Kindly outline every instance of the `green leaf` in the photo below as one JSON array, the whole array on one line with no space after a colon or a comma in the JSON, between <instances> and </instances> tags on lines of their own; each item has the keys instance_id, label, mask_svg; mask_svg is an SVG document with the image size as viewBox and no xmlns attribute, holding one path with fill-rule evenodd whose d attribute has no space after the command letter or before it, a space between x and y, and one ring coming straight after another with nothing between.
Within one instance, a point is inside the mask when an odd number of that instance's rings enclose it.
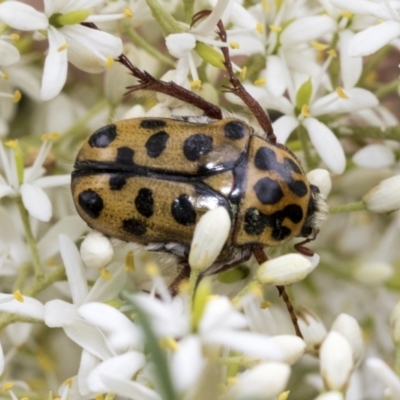
<instances>
[{"instance_id":1,"label":"green leaf","mask_svg":"<svg viewBox=\"0 0 400 400\"><path fill-rule=\"evenodd\" d=\"M310 101L312 92L312 85L311 78L310 78L302 84L298 90L296 96L296 109L300 111L305 104L308 105Z\"/></svg>"}]
</instances>

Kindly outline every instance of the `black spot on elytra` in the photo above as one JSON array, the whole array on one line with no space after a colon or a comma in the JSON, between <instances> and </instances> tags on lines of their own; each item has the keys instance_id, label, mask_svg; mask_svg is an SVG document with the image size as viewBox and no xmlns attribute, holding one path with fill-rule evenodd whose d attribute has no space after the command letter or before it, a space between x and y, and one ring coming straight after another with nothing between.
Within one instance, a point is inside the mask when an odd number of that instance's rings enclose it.
<instances>
[{"instance_id":1,"label":"black spot on elytra","mask_svg":"<svg viewBox=\"0 0 400 400\"><path fill-rule=\"evenodd\" d=\"M200 134L195 134L187 138L184 143L183 147L183 151L186 158L190 161L197 161L202 155L206 154L212 150L212 144L213 138L204 134L198 133Z\"/></svg>"},{"instance_id":2,"label":"black spot on elytra","mask_svg":"<svg viewBox=\"0 0 400 400\"><path fill-rule=\"evenodd\" d=\"M194 224L196 220L196 212L193 207L192 203L190 202L189 198L186 194L182 194L172 202L171 208L171 212L175 220L180 224L185 226Z\"/></svg>"},{"instance_id":3,"label":"black spot on elytra","mask_svg":"<svg viewBox=\"0 0 400 400\"><path fill-rule=\"evenodd\" d=\"M308 190L306 185L303 181L297 180L299 181L294 180L293 181L288 183L288 186L292 193L299 197L301 197L305 196L308 192Z\"/></svg>"},{"instance_id":4,"label":"black spot on elytra","mask_svg":"<svg viewBox=\"0 0 400 400\"><path fill-rule=\"evenodd\" d=\"M140 127L146 129L155 129L164 128L167 124L165 120L152 119L148 119L146 120L142 120L140 124Z\"/></svg>"},{"instance_id":5,"label":"black spot on elytra","mask_svg":"<svg viewBox=\"0 0 400 400\"><path fill-rule=\"evenodd\" d=\"M253 187L255 191L257 197L260 202L264 204L275 204L279 202L282 198L284 194L278 182L270 178L266 177L259 180Z\"/></svg>"},{"instance_id":6,"label":"black spot on elytra","mask_svg":"<svg viewBox=\"0 0 400 400\"><path fill-rule=\"evenodd\" d=\"M100 214L104 207L104 203L100 195L94 191L89 189L80 193L78 197L78 201L80 206L86 214L90 217L94 219L99 218Z\"/></svg>"},{"instance_id":7,"label":"black spot on elytra","mask_svg":"<svg viewBox=\"0 0 400 400\"><path fill-rule=\"evenodd\" d=\"M127 232L136 236L143 236L146 232L146 228L143 223L137 220L137 219L132 218L130 219L125 219L123 222L123 229Z\"/></svg>"},{"instance_id":8,"label":"black spot on elytra","mask_svg":"<svg viewBox=\"0 0 400 400\"><path fill-rule=\"evenodd\" d=\"M112 125L108 125L97 130L97 131L93 133L89 139L89 144L91 147L100 148L106 148L116 137L117 136L116 127L113 123Z\"/></svg>"},{"instance_id":9,"label":"black spot on elytra","mask_svg":"<svg viewBox=\"0 0 400 400\"><path fill-rule=\"evenodd\" d=\"M282 241L290 237L292 232L290 228L282 225L285 218L289 219L294 223L299 223L303 218L303 212L300 206L294 204L286 206L283 210L277 211L271 214L265 214L255 208L251 208L247 209L244 219L244 228L246 233L252 236L257 236L261 234L267 226L268 227L272 228L271 235L274 240L278 241Z\"/></svg>"},{"instance_id":10,"label":"black spot on elytra","mask_svg":"<svg viewBox=\"0 0 400 400\"><path fill-rule=\"evenodd\" d=\"M166 147L166 144L169 138L169 135L165 132L163 130L152 135L147 141L145 145L147 152L148 156L152 158L156 158L159 157Z\"/></svg>"},{"instance_id":11,"label":"black spot on elytra","mask_svg":"<svg viewBox=\"0 0 400 400\"><path fill-rule=\"evenodd\" d=\"M151 190L147 188L143 188L141 189L140 189L136 198L135 199L135 204L136 208L139 213L147 218L151 217L153 215L154 201Z\"/></svg>"},{"instance_id":12,"label":"black spot on elytra","mask_svg":"<svg viewBox=\"0 0 400 400\"><path fill-rule=\"evenodd\" d=\"M284 158L284 165L285 165L287 169L292 170L293 172L301 174L302 172L301 170L295 161L289 158Z\"/></svg>"},{"instance_id":13,"label":"black spot on elytra","mask_svg":"<svg viewBox=\"0 0 400 400\"><path fill-rule=\"evenodd\" d=\"M124 187L126 183L126 179L125 177L118 174L111 176L110 180L109 181L109 185L111 190L120 190Z\"/></svg>"},{"instance_id":14,"label":"black spot on elytra","mask_svg":"<svg viewBox=\"0 0 400 400\"><path fill-rule=\"evenodd\" d=\"M134 152L131 148L127 147L119 147L117 151L116 163L118 164L129 165L133 165L133 160Z\"/></svg>"},{"instance_id":15,"label":"black spot on elytra","mask_svg":"<svg viewBox=\"0 0 400 400\"><path fill-rule=\"evenodd\" d=\"M232 122L228 122L224 127L225 138L226 137L233 140L237 140L242 139L245 135L246 130L244 126L241 122L237 121L230 121Z\"/></svg>"},{"instance_id":16,"label":"black spot on elytra","mask_svg":"<svg viewBox=\"0 0 400 400\"><path fill-rule=\"evenodd\" d=\"M266 147L260 147L257 151L254 159L254 163L257 169L262 170L275 170L280 167L278 166L280 165L277 160L275 152L270 148Z\"/></svg>"}]
</instances>

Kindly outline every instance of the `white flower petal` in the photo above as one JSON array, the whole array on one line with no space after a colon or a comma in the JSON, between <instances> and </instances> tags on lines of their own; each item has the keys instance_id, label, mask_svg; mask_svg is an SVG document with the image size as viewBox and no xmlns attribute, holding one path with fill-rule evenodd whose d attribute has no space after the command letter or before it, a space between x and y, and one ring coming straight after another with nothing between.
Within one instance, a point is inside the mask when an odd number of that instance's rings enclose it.
<instances>
[{"instance_id":1,"label":"white flower petal","mask_svg":"<svg viewBox=\"0 0 400 400\"><path fill-rule=\"evenodd\" d=\"M265 76L267 80L266 85L270 92L277 96L282 96L286 88L286 76L284 71L284 67L281 60L278 56L272 55L267 58L267 67Z\"/></svg>"},{"instance_id":2,"label":"white flower petal","mask_svg":"<svg viewBox=\"0 0 400 400\"><path fill-rule=\"evenodd\" d=\"M395 163L395 156L392 150L387 146L383 144L372 144L364 147L355 153L352 158L353 162L360 167L371 168L382 168L387 167Z\"/></svg>"},{"instance_id":3,"label":"white flower petal","mask_svg":"<svg viewBox=\"0 0 400 400\"><path fill-rule=\"evenodd\" d=\"M112 391L103 381L103 376L117 377L122 380L130 380L134 374L136 374L139 370L145 366L145 357L142 353L131 351L122 355L111 358L103 362L94 369L89 375L87 381L88 386L91 391L99 393L104 392Z\"/></svg>"},{"instance_id":4,"label":"white flower petal","mask_svg":"<svg viewBox=\"0 0 400 400\"><path fill-rule=\"evenodd\" d=\"M287 140L290 135L299 124L297 118L288 115L284 115L272 123L273 129L275 134L277 138L277 142L280 143L285 144Z\"/></svg>"},{"instance_id":5,"label":"white flower petal","mask_svg":"<svg viewBox=\"0 0 400 400\"><path fill-rule=\"evenodd\" d=\"M57 187L60 186L69 185L71 182L71 176L70 174L67 174L63 175L47 176L35 180L35 186L37 186L43 188Z\"/></svg>"},{"instance_id":6,"label":"white flower petal","mask_svg":"<svg viewBox=\"0 0 400 400\"><path fill-rule=\"evenodd\" d=\"M350 39L354 36L354 33L349 30L345 30L340 32L340 62L341 74L344 88L348 89L356 85L361 75L363 66L363 62L361 57L350 57L347 51Z\"/></svg>"},{"instance_id":7,"label":"white flower petal","mask_svg":"<svg viewBox=\"0 0 400 400\"><path fill-rule=\"evenodd\" d=\"M396 21L386 21L382 23L368 28L363 31L356 34L349 42L348 52L350 56L366 56L372 54L391 41L400 35L400 23Z\"/></svg>"},{"instance_id":8,"label":"white flower petal","mask_svg":"<svg viewBox=\"0 0 400 400\"><path fill-rule=\"evenodd\" d=\"M48 222L52 215L52 206L50 201L46 193L40 188L33 184L25 183L21 185L20 190L21 195L24 206L26 208L30 215L42 221Z\"/></svg>"},{"instance_id":9,"label":"white flower petal","mask_svg":"<svg viewBox=\"0 0 400 400\"><path fill-rule=\"evenodd\" d=\"M198 25L192 29L192 32L199 34L208 35L215 27L227 8L230 4L230 0L218 0L215 5L211 13L207 17L200 21Z\"/></svg>"},{"instance_id":10,"label":"white flower petal","mask_svg":"<svg viewBox=\"0 0 400 400\"><path fill-rule=\"evenodd\" d=\"M344 0L330 0L332 4L339 8L343 10L349 11L352 13L360 15L374 15L379 18L390 19L391 17L390 11L387 9L384 3L376 2L365 0L350 0L352 1Z\"/></svg>"},{"instance_id":11,"label":"white flower petal","mask_svg":"<svg viewBox=\"0 0 400 400\"><path fill-rule=\"evenodd\" d=\"M383 180L378 185L374 187L365 194L362 199L365 204L367 209L372 212L381 213L386 213L396 211L400 208L400 175L397 175L390 178Z\"/></svg>"},{"instance_id":12,"label":"white flower petal","mask_svg":"<svg viewBox=\"0 0 400 400\"><path fill-rule=\"evenodd\" d=\"M74 305L78 306L83 304L88 291L83 264L80 258L79 252L75 245L69 237L63 234L59 235L59 243L61 256L63 260Z\"/></svg>"},{"instance_id":13,"label":"white flower petal","mask_svg":"<svg viewBox=\"0 0 400 400\"><path fill-rule=\"evenodd\" d=\"M50 25L48 31L49 47L48 54L45 61L43 76L42 80L41 95L42 100L50 100L59 94L66 82L68 63L66 41L64 36L57 29Z\"/></svg>"},{"instance_id":14,"label":"white flower petal","mask_svg":"<svg viewBox=\"0 0 400 400\"><path fill-rule=\"evenodd\" d=\"M0 20L13 28L26 31L35 30L47 29L48 25L48 19L43 13L39 12L29 5L18 1L9 1L1 4L0 7Z\"/></svg>"},{"instance_id":15,"label":"white flower petal","mask_svg":"<svg viewBox=\"0 0 400 400\"><path fill-rule=\"evenodd\" d=\"M8 185L6 184L1 184L0 182L0 200L3 197L7 196L14 195L16 194L14 190Z\"/></svg>"},{"instance_id":16,"label":"white flower petal","mask_svg":"<svg viewBox=\"0 0 400 400\"><path fill-rule=\"evenodd\" d=\"M23 302L18 301L14 299L12 295L0 293L0 311L5 312L11 313L23 316L40 320L43 320L44 312L44 307L42 303L35 299L27 296L23 296Z\"/></svg>"},{"instance_id":17,"label":"white flower petal","mask_svg":"<svg viewBox=\"0 0 400 400\"><path fill-rule=\"evenodd\" d=\"M0 375L2 375L4 371L4 368L5 364L3 348L2 347L0 342Z\"/></svg>"},{"instance_id":18,"label":"white flower petal","mask_svg":"<svg viewBox=\"0 0 400 400\"><path fill-rule=\"evenodd\" d=\"M0 65L5 66L9 66L19 61L20 57L19 51L18 51L16 47L9 43L4 40L0 40Z\"/></svg>"},{"instance_id":19,"label":"white flower petal","mask_svg":"<svg viewBox=\"0 0 400 400\"><path fill-rule=\"evenodd\" d=\"M139 328L135 325L122 313L113 307L102 303L89 303L82 305L79 309L79 313L81 317L94 326L96 326L106 333L110 344L114 348L116 352L121 353L141 346L142 336Z\"/></svg>"},{"instance_id":20,"label":"white flower petal","mask_svg":"<svg viewBox=\"0 0 400 400\"><path fill-rule=\"evenodd\" d=\"M298 324L304 340L307 346L306 348L308 352L318 355L319 349L321 345L327 334L326 328L320 318L309 310L305 309L295 311L298 318Z\"/></svg>"},{"instance_id":21,"label":"white flower petal","mask_svg":"<svg viewBox=\"0 0 400 400\"><path fill-rule=\"evenodd\" d=\"M377 358L369 358L366 362L368 367L374 374L376 376L390 389L390 394L392 399L396 399L400 398L400 380L397 374L383 361Z\"/></svg>"},{"instance_id":22,"label":"white flower petal","mask_svg":"<svg viewBox=\"0 0 400 400\"><path fill-rule=\"evenodd\" d=\"M83 71L90 73L98 73L103 72L106 68L106 60L108 56L116 58L122 53L122 43L121 39L99 30L89 28L79 25L67 26L60 29L62 33L66 36L68 44L68 58L70 62Z\"/></svg>"},{"instance_id":23,"label":"white flower petal","mask_svg":"<svg viewBox=\"0 0 400 400\"><path fill-rule=\"evenodd\" d=\"M99 232L95 231L91 231L85 238L82 243L80 247L80 253L82 260L87 267L92 268L103 268L109 264L112 260L114 255L114 250L109 238L108 238Z\"/></svg>"},{"instance_id":24,"label":"white flower petal","mask_svg":"<svg viewBox=\"0 0 400 400\"><path fill-rule=\"evenodd\" d=\"M81 356L78 374L77 375L77 379L80 395L89 397L90 390L87 384L87 378L90 373L99 365L100 361L96 356L85 350L83 350Z\"/></svg>"},{"instance_id":25,"label":"white flower petal","mask_svg":"<svg viewBox=\"0 0 400 400\"><path fill-rule=\"evenodd\" d=\"M25 344L32 335L33 324L29 323L24 323L18 322L9 325L5 328L9 339L14 346L20 347ZM1 362L1 350L0 352L0 364Z\"/></svg>"},{"instance_id":26,"label":"white flower petal","mask_svg":"<svg viewBox=\"0 0 400 400\"><path fill-rule=\"evenodd\" d=\"M327 33L332 32L336 29L336 23L330 16L310 16L297 19L286 27L282 32L280 39L283 46L292 46L298 43L307 42L317 38Z\"/></svg>"},{"instance_id":27,"label":"white flower petal","mask_svg":"<svg viewBox=\"0 0 400 400\"><path fill-rule=\"evenodd\" d=\"M322 169L320 168L318 169L314 169L307 173L307 179L309 180L310 184L317 186L320 191L321 196L325 199L327 198L331 190L332 186L332 181L329 173L326 169Z\"/></svg>"},{"instance_id":28,"label":"white flower petal","mask_svg":"<svg viewBox=\"0 0 400 400\"><path fill-rule=\"evenodd\" d=\"M44 318L45 324L51 328L58 327L63 327L71 323L76 319L79 318L78 310L75 306L62 300L56 299L47 302L44 306Z\"/></svg>"},{"instance_id":29,"label":"white flower petal","mask_svg":"<svg viewBox=\"0 0 400 400\"><path fill-rule=\"evenodd\" d=\"M345 155L342 147L339 141L330 129L324 124L313 118L307 118L302 122L308 132L310 139L318 153L329 169L336 174L340 174L344 172L346 165Z\"/></svg>"},{"instance_id":30,"label":"white flower petal","mask_svg":"<svg viewBox=\"0 0 400 400\"><path fill-rule=\"evenodd\" d=\"M166 46L171 55L177 58L181 58L187 55L187 53L193 50L196 45L196 38L192 34L188 33L179 33L177 34L171 34L167 36L165 40Z\"/></svg>"},{"instance_id":31,"label":"white flower petal","mask_svg":"<svg viewBox=\"0 0 400 400\"><path fill-rule=\"evenodd\" d=\"M290 376L290 368L288 365L281 363L272 362L260 364L242 373L235 384L230 389L228 394L232 395L227 397L239 400L251 399L254 400L262 400L275 398L284 391Z\"/></svg>"},{"instance_id":32,"label":"white flower petal","mask_svg":"<svg viewBox=\"0 0 400 400\"><path fill-rule=\"evenodd\" d=\"M196 225L189 255L189 263L192 269L203 271L212 265L219 255L227 239L231 229L231 222L230 217L227 211L224 207L220 206L215 209L207 212L202 216Z\"/></svg>"},{"instance_id":33,"label":"white flower petal","mask_svg":"<svg viewBox=\"0 0 400 400\"><path fill-rule=\"evenodd\" d=\"M339 333L334 331L331 331L326 338L323 343L320 350L320 372L327 390L344 390L348 385L354 365L351 346L345 337Z\"/></svg>"}]
</instances>

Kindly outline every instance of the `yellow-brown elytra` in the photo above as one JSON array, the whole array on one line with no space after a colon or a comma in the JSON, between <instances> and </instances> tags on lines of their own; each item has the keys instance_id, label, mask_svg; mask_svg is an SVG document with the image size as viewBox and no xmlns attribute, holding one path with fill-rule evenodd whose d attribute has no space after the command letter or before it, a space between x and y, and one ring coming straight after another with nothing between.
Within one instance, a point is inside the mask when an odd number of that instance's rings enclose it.
<instances>
[{"instance_id":1,"label":"yellow-brown elytra","mask_svg":"<svg viewBox=\"0 0 400 400\"><path fill-rule=\"evenodd\" d=\"M227 46L222 48L232 92L239 96L254 114L265 133L263 137L257 136L251 126L237 118L223 119L220 108L206 101L199 96L171 82L163 82L136 68L122 54L118 61L125 65L140 82L129 90L147 90L166 94L187 102L204 111L204 117L158 118L142 118L119 121L99 129L88 138L77 156L72 177L72 193L77 210L89 226L109 236L146 245L153 250L170 252L180 256L181 264L187 266L187 258L196 224L204 213L222 205L230 215L231 223L230 234L217 260L203 275L230 268L249 258L254 253L258 261L262 262L264 257L259 250L267 246L277 246L294 237L304 237L306 242L314 238L319 229L323 205L318 189L309 183L298 160L285 146L277 144L268 116L234 76ZM221 41L227 42L224 27L219 23ZM297 250L307 253L307 249L298 245Z\"/></svg>"}]
</instances>

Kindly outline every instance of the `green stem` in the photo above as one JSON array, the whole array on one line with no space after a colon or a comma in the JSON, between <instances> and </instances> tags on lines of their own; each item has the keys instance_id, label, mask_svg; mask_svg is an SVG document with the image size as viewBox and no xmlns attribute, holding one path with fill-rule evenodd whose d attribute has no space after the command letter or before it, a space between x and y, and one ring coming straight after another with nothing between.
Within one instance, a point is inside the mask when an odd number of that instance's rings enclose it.
<instances>
[{"instance_id":1,"label":"green stem","mask_svg":"<svg viewBox=\"0 0 400 400\"><path fill-rule=\"evenodd\" d=\"M392 81L388 83L384 84L380 84L378 88L375 92L375 95L379 98L391 93L397 93L397 91L399 87L399 78L398 80L397 78Z\"/></svg>"},{"instance_id":2,"label":"green stem","mask_svg":"<svg viewBox=\"0 0 400 400\"><path fill-rule=\"evenodd\" d=\"M345 213L350 212L358 211L362 211L366 210L364 202L360 201L360 202L351 203L343 205L329 207L329 214Z\"/></svg>"},{"instance_id":3,"label":"green stem","mask_svg":"<svg viewBox=\"0 0 400 400\"><path fill-rule=\"evenodd\" d=\"M163 8L157 0L146 0L147 4L151 11L154 18L162 30L165 36L174 33L180 33L186 31L176 19L168 12Z\"/></svg>"},{"instance_id":4,"label":"green stem","mask_svg":"<svg viewBox=\"0 0 400 400\"><path fill-rule=\"evenodd\" d=\"M29 275L31 270L31 266L29 263L25 262L20 265L18 269L18 273L15 281L13 285L13 291L18 290L22 292L26 281Z\"/></svg>"},{"instance_id":5,"label":"green stem","mask_svg":"<svg viewBox=\"0 0 400 400\"><path fill-rule=\"evenodd\" d=\"M309 170L313 169L313 163L314 165L312 158L309 148L308 140L307 139L307 135L304 127L300 125L296 128L296 132L299 139L301 143L301 145L304 155L307 167L308 171Z\"/></svg>"},{"instance_id":6,"label":"green stem","mask_svg":"<svg viewBox=\"0 0 400 400\"><path fill-rule=\"evenodd\" d=\"M192 269L190 273L189 286L189 292L188 290L189 297L191 300L191 304L193 307L193 303L196 289L198 281L201 271L197 269ZM192 306L191 309L193 308Z\"/></svg>"},{"instance_id":7,"label":"green stem","mask_svg":"<svg viewBox=\"0 0 400 400\"><path fill-rule=\"evenodd\" d=\"M362 87L363 86L362 82L363 83L365 79L367 79L369 74L375 70L378 64L386 55L391 48L391 47L387 45L382 48L371 56L370 60L367 63L363 68L363 71L358 83L359 84L360 82Z\"/></svg>"},{"instance_id":8,"label":"green stem","mask_svg":"<svg viewBox=\"0 0 400 400\"><path fill-rule=\"evenodd\" d=\"M183 0L185 15L185 20L189 25L191 21L194 14L194 0Z\"/></svg>"},{"instance_id":9,"label":"green stem","mask_svg":"<svg viewBox=\"0 0 400 400\"><path fill-rule=\"evenodd\" d=\"M258 361L254 360L247 359L241 356L232 356L234 357L220 358L216 360L219 364L221 364L229 366L238 366L249 367L253 366L258 363L256 362Z\"/></svg>"},{"instance_id":10,"label":"green stem","mask_svg":"<svg viewBox=\"0 0 400 400\"><path fill-rule=\"evenodd\" d=\"M175 68L175 63L170 58L166 56L151 45L150 42L144 39L135 31L130 29L125 31L125 33L134 44L138 47L142 49L165 65L168 65Z\"/></svg>"},{"instance_id":11,"label":"green stem","mask_svg":"<svg viewBox=\"0 0 400 400\"><path fill-rule=\"evenodd\" d=\"M29 219L29 215L23 204L21 197L16 197L16 201L19 211L24 228L29 248L31 252L35 275L38 278L43 275L43 269L40 258L36 242L31 227Z\"/></svg>"},{"instance_id":12,"label":"green stem","mask_svg":"<svg viewBox=\"0 0 400 400\"><path fill-rule=\"evenodd\" d=\"M394 370L397 375L400 376L400 343L395 343L395 355Z\"/></svg>"},{"instance_id":13,"label":"green stem","mask_svg":"<svg viewBox=\"0 0 400 400\"><path fill-rule=\"evenodd\" d=\"M331 127L332 130L338 137L356 139L371 139L394 140L400 142L400 126L386 127L388 128L383 129L377 126L342 126L337 128Z\"/></svg>"}]
</instances>

